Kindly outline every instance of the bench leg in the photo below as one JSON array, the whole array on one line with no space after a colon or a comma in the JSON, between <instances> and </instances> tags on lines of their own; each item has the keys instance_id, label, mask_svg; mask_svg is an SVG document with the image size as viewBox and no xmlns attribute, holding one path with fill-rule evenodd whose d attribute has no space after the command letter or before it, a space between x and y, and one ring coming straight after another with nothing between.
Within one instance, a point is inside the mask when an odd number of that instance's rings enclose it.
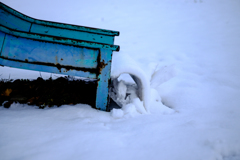
<instances>
[{"instance_id":1,"label":"bench leg","mask_svg":"<svg viewBox=\"0 0 240 160\"><path fill-rule=\"evenodd\" d=\"M112 54L112 50L104 49L100 49L99 60L98 64L99 72L100 72L98 76L98 80L96 100L96 108L104 111L108 111L109 96L108 93L110 80L111 64Z\"/></svg>"}]
</instances>

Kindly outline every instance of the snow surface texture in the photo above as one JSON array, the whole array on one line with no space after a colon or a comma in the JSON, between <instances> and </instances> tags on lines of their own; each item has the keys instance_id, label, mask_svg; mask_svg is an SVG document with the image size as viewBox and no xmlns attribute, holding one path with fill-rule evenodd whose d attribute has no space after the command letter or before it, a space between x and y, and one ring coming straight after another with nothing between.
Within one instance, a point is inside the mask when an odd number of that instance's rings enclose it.
<instances>
[{"instance_id":1,"label":"snow surface texture","mask_svg":"<svg viewBox=\"0 0 240 160\"><path fill-rule=\"evenodd\" d=\"M12 159L83 159L128 160L137 159L141 160L152 159L180 160L184 159L195 160L240 160L240 80L240 68L239 64L240 54L240 0L153 0L149 1L119 0L100 1L94 0L85 1L69 0L60 0L56 1L38 0L33 1L27 0L1 0L6 4L26 14L39 19L62 22L87 26L116 30L122 33L117 37L114 43L121 46L121 51L113 55L112 68L117 67L117 55L128 56L132 58L150 86L149 110L148 114L140 113L144 107L143 102L136 98L127 103L120 109L114 109L110 113L95 110L88 106L83 104L72 106L65 106L41 110L26 105L14 104L8 110L0 106L0 160ZM0 67L1 78L32 78L39 77L39 72L28 71L4 67ZM119 93L124 95L129 86L137 87L129 75L123 74L118 78L121 88ZM41 73L43 77L49 78L51 74Z\"/></svg>"}]
</instances>

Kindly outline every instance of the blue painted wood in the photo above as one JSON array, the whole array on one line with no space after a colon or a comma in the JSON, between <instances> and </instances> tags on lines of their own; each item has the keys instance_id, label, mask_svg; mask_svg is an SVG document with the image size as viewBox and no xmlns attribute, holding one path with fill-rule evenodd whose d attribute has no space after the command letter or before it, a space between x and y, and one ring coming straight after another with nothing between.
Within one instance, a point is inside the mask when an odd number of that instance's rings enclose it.
<instances>
[{"instance_id":1,"label":"blue painted wood","mask_svg":"<svg viewBox=\"0 0 240 160\"><path fill-rule=\"evenodd\" d=\"M7 66L22 69L32 70L34 71L47 72L59 74L63 74L73 76L86 77L84 78L96 79L97 75L96 73L87 72L79 70L68 70L64 68L60 68L60 71L57 67L44 65L32 64L26 63L24 62L12 61L8 59L3 59L1 56L0 59L0 64L4 66Z\"/></svg>"},{"instance_id":2,"label":"blue painted wood","mask_svg":"<svg viewBox=\"0 0 240 160\"><path fill-rule=\"evenodd\" d=\"M37 62L52 63L56 65L58 64L68 66L66 65L70 65L74 67L78 67L96 69L97 67L97 60L99 51L96 49L81 48L79 47L60 44L53 43L49 42L37 41L29 39L18 37L17 37L10 35L6 35L5 40L3 47L1 56L11 59L12 59L31 62ZM47 56L43 56L46 52Z\"/></svg>"},{"instance_id":3,"label":"blue painted wood","mask_svg":"<svg viewBox=\"0 0 240 160\"><path fill-rule=\"evenodd\" d=\"M41 41L46 41L58 43L67 44L77 46L87 47L92 48L104 48L109 49L115 51L119 51L120 47L116 45L103 44L99 43L91 42L87 41L83 41L72 39L67 38L63 37L55 37L47 35L42 34L38 34L25 32L12 30L1 25L0 26L0 31L4 32L5 33L13 35L17 37L21 37L28 38Z\"/></svg>"},{"instance_id":4,"label":"blue painted wood","mask_svg":"<svg viewBox=\"0 0 240 160\"><path fill-rule=\"evenodd\" d=\"M107 49L101 49L100 52L100 61L99 63L100 73L98 76L98 84L96 100L96 108L98 108L102 110L108 110L107 105L108 107L109 100L108 89L110 81L110 75L111 65L112 55L112 51Z\"/></svg>"},{"instance_id":5,"label":"blue painted wood","mask_svg":"<svg viewBox=\"0 0 240 160\"><path fill-rule=\"evenodd\" d=\"M1 2L0 3L0 8L2 9L6 12L10 13L22 19L31 23L34 23L42 25L55 27L68 29L82 31L93 33L101 34L104 35L119 36L120 33L117 31L108 30L104 29L95 28L83 26L75 25L61 23L46 21L44 21L32 18L17 11L6 5Z\"/></svg>"},{"instance_id":6,"label":"blue painted wood","mask_svg":"<svg viewBox=\"0 0 240 160\"><path fill-rule=\"evenodd\" d=\"M7 6L0 2L0 14L1 20L0 24L1 24L9 28L24 31L28 31L34 33L45 34L54 36L58 36L68 38L73 38L73 33L77 33L74 31L78 31L80 32L76 34L83 34L79 37L75 36L76 39L95 42L99 43L108 44L113 44L114 38L114 36L118 36L119 32L115 31L86 27L60 23L45 21L32 18L25 15ZM61 33L59 33L59 29L62 30ZM31 26L32 27L34 28L30 30Z\"/></svg>"},{"instance_id":7,"label":"blue painted wood","mask_svg":"<svg viewBox=\"0 0 240 160\"><path fill-rule=\"evenodd\" d=\"M21 19L21 18L15 16L9 13L4 11L4 10L0 8L0 24L9 28L16 30L24 31L28 32L30 29L31 23Z\"/></svg>"},{"instance_id":8,"label":"blue painted wood","mask_svg":"<svg viewBox=\"0 0 240 160\"><path fill-rule=\"evenodd\" d=\"M96 89L96 108L102 110L107 111L109 102L108 93L108 88L110 81L111 62L112 56L112 51L119 51L119 46L113 44L114 40L114 36L118 36L119 32L115 31L93 28L60 23L46 21L34 19L23 14L7 6L0 2L0 65L32 70L77 76L95 79L97 80L98 87Z\"/></svg>"},{"instance_id":9,"label":"blue painted wood","mask_svg":"<svg viewBox=\"0 0 240 160\"><path fill-rule=\"evenodd\" d=\"M2 50L3 44L5 37L5 33L1 32L0 33L0 54L1 56L1 52Z\"/></svg>"},{"instance_id":10,"label":"blue painted wood","mask_svg":"<svg viewBox=\"0 0 240 160\"><path fill-rule=\"evenodd\" d=\"M114 37L112 36L102 35L94 33L85 32L76 30L70 30L59 28L54 27L50 26L45 26L36 24L32 24L32 26L30 32L33 33L43 34L48 35L61 37L65 37L73 39L88 41L96 42L98 43L111 44L112 46L114 39Z\"/></svg>"}]
</instances>

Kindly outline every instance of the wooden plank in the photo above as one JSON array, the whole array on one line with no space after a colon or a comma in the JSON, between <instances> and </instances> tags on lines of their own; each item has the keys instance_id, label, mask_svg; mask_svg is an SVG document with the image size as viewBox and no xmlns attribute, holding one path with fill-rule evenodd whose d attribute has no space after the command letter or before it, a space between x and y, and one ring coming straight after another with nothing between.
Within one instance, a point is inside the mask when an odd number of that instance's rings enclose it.
<instances>
[{"instance_id":1,"label":"wooden plank","mask_svg":"<svg viewBox=\"0 0 240 160\"><path fill-rule=\"evenodd\" d=\"M88 41L99 43L109 44L113 44L114 38L113 36L109 36L92 33L79 31L78 30L74 30L59 28L54 27L50 26L46 26L35 24L33 24L31 28L30 32L35 33L48 35L62 37L74 39Z\"/></svg>"},{"instance_id":2,"label":"wooden plank","mask_svg":"<svg viewBox=\"0 0 240 160\"><path fill-rule=\"evenodd\" d=\"M100 61L98 65L99 71L100 72L98 75L98 83L96 99L96 108L104 111L108 111L109 96L108 94L110 79L111 63L112 55L112 51L107 49L101 49L100 52L100 58L99 56Z\"/></svg>"},{"instance_id":3,"label":"wooden plank","mask_svg":"<svg viewBox=\"0 0 240 160\"><path fill-rule=\"evenodd\" d=\"M100 34L114 36L118 36L119 34L119 32L117 31L115 31L103 29L89 27L76 25L68 24L53 22L40 20L32 18L17 11L6 5L1 2L0 3L0 8L22 19L31 23L33 23L37 24L50 26L63 28L76 30Z\"/></svg>"},{"instance_id":4,"label":"wooden plank","mask_svg":"<svg viewBox=\"0 0 240 160\"><path fill-rule=\"evenodd\" d=\"M98 43L83 41L70 39L58 37L54 37L45 35L40 35L32 33L28 33L24 32L9 30L9 29L5 27L0 25L0 31L4 32L5 33L13 35L17 37L21 37L38 40L43 41L53 42L58 43L66 44L70 45L79 46L93 48L104 48L116 51L119 51L120 47L116 45L111 45Z\"/></svg>"},{"instance_id":5,"label":"wooden plank","mask_svg":"<svg viewBox=\"0 0 240 160\"><path fill-rule=\"evenodd\" d=\"M85 77L86 78L96 79L96 77L97 77L95 73L88 72L84 71L74 70L67 70L64 68L60 68L60 69L56 67L44 65L33 64L24 62L13 61L8 59L5 59L0 56L0 64L4 66L7 66L17 68L30 70L43 72L47 72L59 74L63 74L73 76Z\"/></svg>"},{"instance_id":6,"label":"wooden plank","mask_svg":"<svg viewBox=\"0 0 240 160\"><path fill-rule=\"evenodd\" d=\"M21 19L20 18L13 15L7 12L6 12L0 8L0 25L2 25L15 30L26 31L27 33L30 29L31 23Z\"/></svg>"},{"instance_id":7,"label":"wooden plank","mask_svg":"<svg viewBox=\"0 0 240 160\"><path fill-rule=\"evenodd\" d=\"M98 50L84 48L73 46L66 45L47 42L39 41L37 41L29 39L17 37L10 35L6 35L5 41L2 52L2 56L12 59L13 59L30 62L40 62L56 64L67 66L79 67L84 68L89 68L93 69L97 68L97 64Z\"/></svg>"},{"instance_id":8,"label":"wooden plank","mask_svg":"<svg viewBox=\"0 0 240 160\"><path fill-rule=\"evenodd\" d=\"M2 50L5 37L6 34L2 32L0 32L0 54L1 56L1 52Z\"/></svg>"}]
</instances>

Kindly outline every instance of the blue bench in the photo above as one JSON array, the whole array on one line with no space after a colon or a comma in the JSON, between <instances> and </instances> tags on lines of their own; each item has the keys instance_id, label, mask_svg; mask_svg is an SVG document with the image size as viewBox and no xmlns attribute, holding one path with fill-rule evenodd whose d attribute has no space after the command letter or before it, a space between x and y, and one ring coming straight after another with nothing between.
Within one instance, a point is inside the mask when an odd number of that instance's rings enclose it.
<instances>
[{"instance_id":1,"label":"blue bench","mask_svg":"<svg viewBox=\"0 0 240 160\"><path fill-rule=\"evenodd\" d=\"M108 93L108 87L110 83L110 78L112 54L113 51L119 51L120 47L114 44L114 37L119 35L119 32L115 31L73 25L40 20L29 17L11 8L0 2L0 65L32 70L83 77L97 80L96 97L96 102L94 107L101 110L108 111L109 96Z\"/></svg>"}]
</instances>

